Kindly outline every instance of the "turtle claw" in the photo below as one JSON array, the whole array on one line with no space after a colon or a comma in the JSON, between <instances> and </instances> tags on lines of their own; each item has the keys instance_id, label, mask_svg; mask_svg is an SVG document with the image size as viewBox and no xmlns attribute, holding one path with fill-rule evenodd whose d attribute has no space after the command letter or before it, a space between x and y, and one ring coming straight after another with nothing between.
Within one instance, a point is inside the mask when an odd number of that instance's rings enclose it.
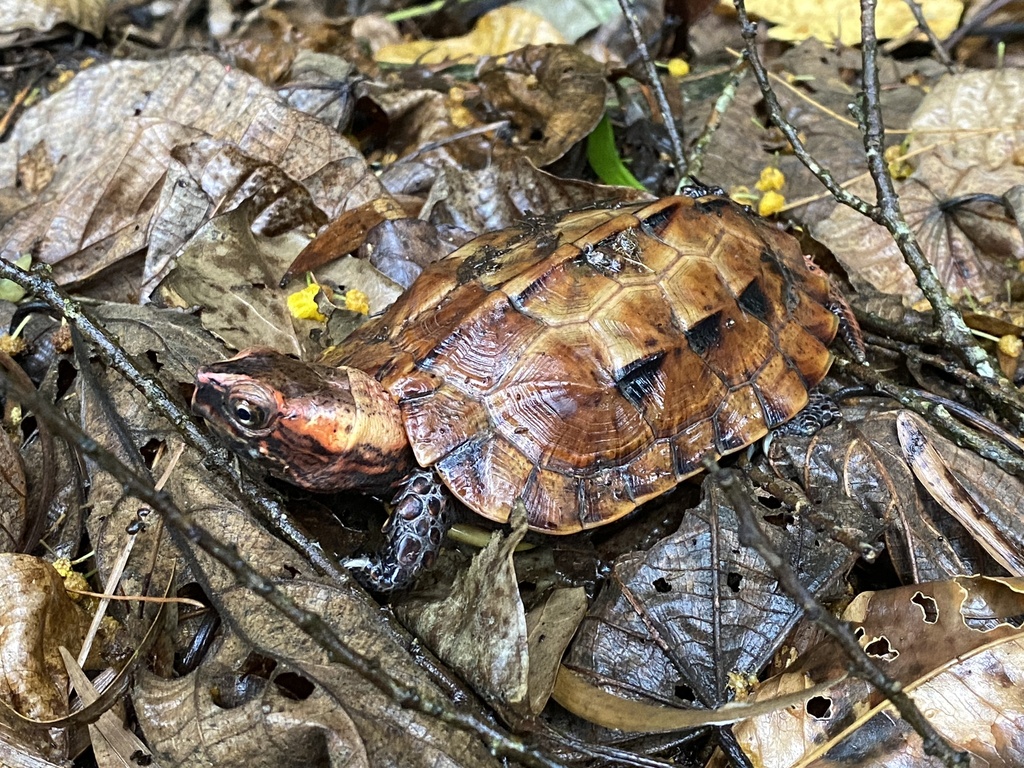
<instances>
[{"instance_id":1,"label":"turtle claw","mask_svg":"<svg viewBox=\"0 0 1024 768\"><path fill-rule=\"evenodd\" d=\"M706 185L695 178L691 176L690 179L693 183L682 186L679 190L678 194L695 199L707 196L714 196L727 197L726 192L722 187L711 185Z\"/></svg>"},{"instance_id":2,"label":"turtle claw","mask_svg":"<svg viewBox=\"0 0 1024 768\"><path fill-rule=\"evenodd\" d=\"M447 530L452 522L452 498L433 471L419 469L408 476L392 502L393 510L383 530L385 542L377 556L366 558L354 558L346 562L346 566L363 585L375 592L391 592L409 587L420 573L434 564Z\"/></svg>"},{"instance_id":3,"label":"turtle claw","mask_svg":"<svg viewBox=\"0 0 1024 768\"><path fill-rule=\"evenodd\" d=\"M405 576L403 572L392 567L386 567L380 558L364 558L350 558L342 563L357 581L370 591L385 593L402 589L410 585L413 577Z\"/></svg>"}]
</instances>

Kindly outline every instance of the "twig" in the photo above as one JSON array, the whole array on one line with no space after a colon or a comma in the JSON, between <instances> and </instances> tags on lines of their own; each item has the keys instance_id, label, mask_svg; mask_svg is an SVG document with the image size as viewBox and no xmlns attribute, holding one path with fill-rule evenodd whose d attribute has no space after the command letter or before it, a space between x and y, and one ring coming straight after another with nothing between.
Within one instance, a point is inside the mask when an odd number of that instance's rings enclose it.
<instances>
[{"instance_id":1,"label":"twig","mask_svg":"<svg viewBox=\"0 0 1024 768\"><path fill-rule=\"evenodd\" d=\"M650 84L655 94L661 113L662 121L668 133L672 148L678 179L687 176L686 157L669 102L664 87L648 49L638 22L632 0L618 0L640 57L643 61Z\"/></svg>"},{"instance_id":2,"label":"twig","mask_svg":"<svg viewBox=\"0 0 1024 768\"><path fill-rule=\"evenodd\" d=\"M880 82L877 59L877 38L875 32L875 0L861 0L862 62L863 90L858 99L858 120L862 123L867 163L876 187L877 203L873 219L887 228L899 247L905 261L914 273L920 288L932 306L935 322L945 341L975 373L984 378L996 380L1000 378L983 348L975 342L959 311L952 305L932 265L924 255L916 238L903 216L884 154L885 129L880 106ZM1010 398L1024 408L1024 400L1016 393ZM1008 381L1000 385L1007 389Z\"/></svg>"},{"instance_id":3,"label":"twig","mask_svg":"<svg viewBox=\"0 0 1024 768\"><path fill-rule=\"evenodd\" d=\"M0 258L0 278L9 279L47 303L77 328L85 339L94 345L102 360L122 375L143 394L152 408L175 426L187 444L205 457L206 463L224 477L231 479L242 496L265 521L299 551L304 552L321 572L341 582L350 580L351 576L323 553L321 547L295 527L276 503L259 492L257 484L247 481L236 472L228 451L208 438L197 426L191 414L181 409L159 380L142 372L106 329L93 320L76 301L67 296L51 279L41 274L26 272L10 262Z\"/></svg>"},{"instance_id":4,"label":"twig","mask_svg":"<svg viewBox=\"0 0 1024 768\"><path fill-rule=\"evenodd\" d=\"M687 170L686 175L692 179L701 174L705 150L721 123L722 118L734 99L738 88L749 68L746 60L741 58L730 68L729 79L715 103L702 132L693 145L687 161Z\"/></svg>"},{"instance_id":5,"label":"twig","mask_svg":"<svg viewBox=\"0 0 1024 768\"><path fill-rule=\"evenodd\" d=\"M954 72L955 66L947 51L942 44L926 20L922 9L919 3L914 0L904 0L914 16L918 26L928 38L937 56L950 73Z\"/></svg>"},{"instance_id":6,"label":"twig","mask_svg":"<svg viewBox=\"0 0 1024 768\"><path fill-rule=\"evenodd\" d=\"M928 365L936 368L967 387L981 392L993 402L1003 402L1003 391L990 380L981 378L952 361L940 356L924 352L917 347L915 343L909 343L891 338L875 338L871 340L870 345L896 350L909 360ZM1007 403L1007 419L1017 430L1024 430L1024 413L1013 411L1011 404ZM993 433L1003 428L991 423L990 428Z\"/></svg>"},{"instance_id":7,"label":"twig","mask_svg":"<svg viewBox=\"0 0 1024 768\"><path fill-rule=\"evenodd\" d=\"M834 363L835 368L863 382L870 384L875 390L892 398L905 407L919 414L931 424L951 437L959 446L970 449L979 455L994 462L1005 471L1024 481L1024 459L1016 449L1001 442L993 441L966 427L951 415L948 408L934 396L929 396L887 380L874 368L861 365L837 356Z\"/></svg>"},{"instance_id":8,"label":"twig","mask_svg":"<svg viewBox=\"0 0 1024 768\"><path fill-rule=\"evenodd\" d=\"M796 129L785 117L780 103L771 85L767 70L758 53L756 41L757 26L749 20L743 0L734 0L741 26L741 33L746 44L745 53L763 96L772 122L778 127L798 158L821 182L836 200L875 220L876 212L871 204L846 190L836 181L832 173L821 165L807 150Z\"/></svg>"},{"instance_id":9,"label":"twig","mask_svg":"<svg viewBox=\"0 0 1024 768\"><path fill-rule=\"evenodd\" d=\"M434 717L447 724L477 736L493 754L517 760L525 765L541 768L557 768L560 764L522 741L512 738L484 719L459 708L433 691L414 688L397 679L381 666L380 662L362 656L345 643L319 615L300 607L240 556L236 548L219 540L181 511L166 492L156 490L149 478L138 475L74 424L65 419L58 410L31 390L23 391L14 381L9 379L19 397L29 406L39 419L44 420L100 468L122 483L125 491L158 512L184 552L190 551L189 544L194 544L227 568L242 586L266 600L325 651L331 661L347 666L380 690L400 706Z\"/></svg>"},{"instance_id":10,"label":"twig","mask_svg":"<svg viewBox=\"0 0 1024 768\"><path fill-rule=\"evenodd\" d=\"M776 552L758 522L749 500L735 480L735 473L722 470L715 462L709 461L704 465L727 495L739 518L739 539L742 544L752 548L762 557L788 595L798 602L808 619L814 622L835 639L846 654L854 673L871 684L893 704L901 716L922 737L926 754L937 757L948 766L969 766L968 754L954 750L936 730L904 690L902 684L888 676L874 664L864 651L848 624L839 620L823 607L805 586L791 566Z\"/></svg>"},{"instance_id":11,"label":"twig","mask_svg":"<svg viewBox=\"0 0 1024 768\"><path fill-rule=\"evenodd\" d=\"M861 0L862 11L863 69L864 91L859 109L869 169L876 186L877 204L873 205L842 188L829 171L821 166L807 151L793 125L786 120L756 46L756 26L749 20L743 0L733 0L740 20L748 58L767 105L770 117L794 149L794 153L838 200L883 226L890 232L932 307L936 325L946 346L954 350L967 367L983 378L993 380L1003 392L1003 399L1024 411L1024 397L998 373L982 347L975 342L958 310L952 306L932 266L925 257L915 237L903 218L883 154L884 130L879 103L880 88L877 64L877 39L874 33L874 0Z\"/></svg>"},{"instance_id":12,"label":"twig","mask_svg":"<svg viewBox=\"0 0 1024 768\"><path fill-rule=\"evenodd\" d=\"M952 33L943 46L947 52L952 52L962 40L974 33L987 19L1000 10L1016 0L994 0L987 5L979 9L977 13L969 20Z\"/></svg>"}]
</instances>

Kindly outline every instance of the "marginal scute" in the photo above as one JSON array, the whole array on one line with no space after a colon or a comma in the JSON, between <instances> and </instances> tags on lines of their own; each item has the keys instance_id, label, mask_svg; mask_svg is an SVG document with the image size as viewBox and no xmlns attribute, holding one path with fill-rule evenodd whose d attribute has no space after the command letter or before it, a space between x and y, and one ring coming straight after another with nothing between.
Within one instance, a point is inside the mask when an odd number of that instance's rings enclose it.
<instances>
[{"instance_id":1,"label":"marginal scute","mask_svg":"<svg viewBox=\"0 0 1024 768\"><path fill-rule=\"evenodd\" d=\"M672 446L666 439L654 443L651 448L643 453L626 467L625 476L628 491L635 504L640 504L663 493L676 485Z\"/></svg>"},{"instance_id":2,"label":"marginal scute","mask_svg":"<svg viewBox=\"0 0 1024 768\"><path fill-rule=\"evenodd\" d=\"M423 466L431 466L460 446L491 431L491 424L487 412L479 401L466 397L452 386L446 384L427 395L405 400L399 404L416 460Z\"/></svg>"},{"instance_id":3,"label":"marginal scute","mask_svg":"<svg viewBox=\"0 0 1024 768\"><path fill-rule=\"evenodd\" d=\"M778 351L774 351L753 382L760 400L768 429L777 428L795 416L806 404L808 396L806 386L800 375L788 361Z\"/></svg>"},{"instance_id":4,"label":"marginal scute","mask_svg":"<svg viewBox=\"0 0 1024 768\"><path fill-rule=\"evenodd\" d=\"M538 530L553 533L572 533L584 529L578 514L579 478L552 470L537 467L528 479L523 490L522 499L527 511L530 526Z\"/></svg>"},{"instance_id":5,"label":"marginal scute","mask_svg":"<svg viewBox=\"0 0 1024 768\"><path fill-rule=\"evenodd\" d=\"M768 430L761 405L753 386L746 385L730 392L724 399L714 419L716 437L715 444L717 454L725 455L748 445L764 436Z\"/></svg>"},{"instance_id":6,"label":"marginal scute","mask_svg":"<svg viewBox=\"0 0 1024 768\"><path fill-rule=\"evenodd\" d=\"M710 455L716 455L715 450L716 438L714 425L711 416L688 425L681 429L677 435L670 440L673 452L673 461L677 479L681 480L702 470L702 461Z\"/></svg>"},{"instance_id":7,"label":"marginal scute","mask_svg":"<svg viewBox=\"0 0 1024 768\"><path fill-rule=\"evenodd\" d=\"M466 505L497 522L507 522L514 500L521 493L528 479L535 469L535 465L513 446L500 436L491 435L466 444L437 463L436 468L445 483Z\"/></svg>"},{"instance_id":8,"label":"marginal scute","mask_svg":"<svg viewBox=\"0 0 1024 768\"><path fill-rule=\"evenodd\" d=\"M567 534L611 522L702 469L703 460L743 448L794 416L807 402L809 389L824 377L832 360L827 348L838 330L825 275L808 267L797 241L725 199L679 197L612 208L593 208L550 219L528 219L517 227L477 239L427 268L414 287L383 315L372 320L327 357L331 365L353 365L377 377L399 403L416 459L433 467L458 499L484 517L504 522L518 499L523 500L532 529Z\"/></svg>"}]
</instances>

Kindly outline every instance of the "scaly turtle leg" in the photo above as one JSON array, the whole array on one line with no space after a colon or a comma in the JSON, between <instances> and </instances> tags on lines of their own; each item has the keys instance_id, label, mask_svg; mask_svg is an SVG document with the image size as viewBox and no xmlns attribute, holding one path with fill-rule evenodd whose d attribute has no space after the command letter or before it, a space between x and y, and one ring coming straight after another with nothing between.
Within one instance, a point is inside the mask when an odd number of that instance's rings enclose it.
<instances>
[{"instance_id":1,"label":"scaly turtle leg","mask_svg":"<svg viewBox=\"0 0 1024 768\"><path fill-rule=\"evenodd\" d=\"M842 418L842 413L836 401L830 396L816 389L812 389L809 394L809 401L806 407L802 410L792 419L779 427L775 430L776 434L809 437L815 435L818 431Z\"/></svg>"},{"instance_id":2,"label":"scaly turtle leg","mask_svg":"<svg viewBox=\"0 0 1024 768\"><path fill-rule=\"evenodd\" d=\"M433 566L447 530L453 522L453 501L450 494L433 471L419 468L408 476L392 502L393 510L383 530L385 542L379 553L373 557L349 560L346 565L367 588L379 592L387 592L407 588L423 570Z\"/></svg>"}]
</instances>

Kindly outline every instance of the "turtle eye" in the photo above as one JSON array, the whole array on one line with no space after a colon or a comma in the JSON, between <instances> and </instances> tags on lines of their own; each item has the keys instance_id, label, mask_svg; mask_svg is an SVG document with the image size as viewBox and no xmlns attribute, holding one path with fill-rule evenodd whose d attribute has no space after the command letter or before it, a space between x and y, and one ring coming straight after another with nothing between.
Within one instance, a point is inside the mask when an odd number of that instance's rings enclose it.
<instances>
[{"instance_id":1,"label":"turtle eye","mask_svg":"<svg viewBox=\"0 0 1024 768\"><path fill-rule=\"evenodd\" d=\"M265 420L265 415L261 408L250 402L246 401L238 401L233 406L233 415L236 422L243 427L252 428L257 427Z\"/></svg>"},{"instance_id":2,"label":"turtle eye","mask_svg":"<svg viewBox=\"0 0 1024 768\"><path fill-rule=\"evenodd\" d=\"M227 418L238 428L251 432L265 429L272 420L272 415L275 411L274 404L268 394L256 388L250 387L236 389L229 397L225 409Z\"/></svg>"}]
</instances>

